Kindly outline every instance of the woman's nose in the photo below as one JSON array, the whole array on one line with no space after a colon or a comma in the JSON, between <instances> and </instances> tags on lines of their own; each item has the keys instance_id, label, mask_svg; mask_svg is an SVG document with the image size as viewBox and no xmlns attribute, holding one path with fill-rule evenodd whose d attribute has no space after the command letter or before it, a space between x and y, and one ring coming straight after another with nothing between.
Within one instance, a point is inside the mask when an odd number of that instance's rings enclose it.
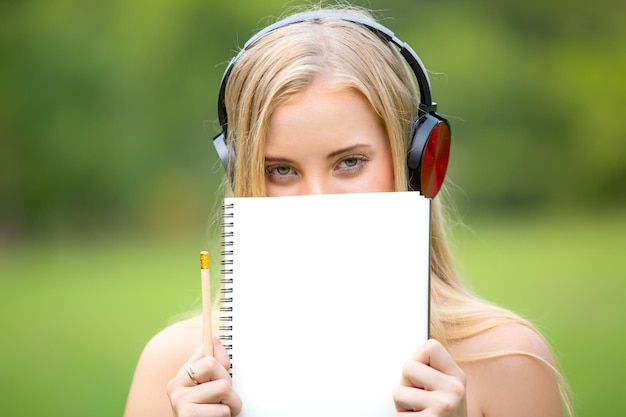
<instances>
[{"instance_id":1,"label":"woman's nose","mask_svg":"<svg viewBox=\"0 0 626 417\"><path fill-rule=\"evenodd\" d=\"M332 193L332 186L328 180L320 176L308 176L303 179L301 188L299 194L304 195L330 194Z\"/></svg>"}]
</instances>

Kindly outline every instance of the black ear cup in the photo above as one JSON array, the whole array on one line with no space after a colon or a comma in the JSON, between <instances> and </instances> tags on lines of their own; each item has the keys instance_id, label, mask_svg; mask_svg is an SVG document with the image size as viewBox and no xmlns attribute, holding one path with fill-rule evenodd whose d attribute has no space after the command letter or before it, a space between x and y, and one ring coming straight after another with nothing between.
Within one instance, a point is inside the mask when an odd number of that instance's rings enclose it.
<instances>
[{"instance_id":1,"label":"black ear cup","mask_svg":"<svg viewBox=\"0 0 626 417\"><path fill-rule=\"evenodd\" d=\"M433 112L421 116L414 121L411 134L412 138L407 160L409 175L409 180L413 189L418 190L427 198L434 198L442 187L448 167L451 141L451 131L447 120Z\"/></svg>"}]
</instances>

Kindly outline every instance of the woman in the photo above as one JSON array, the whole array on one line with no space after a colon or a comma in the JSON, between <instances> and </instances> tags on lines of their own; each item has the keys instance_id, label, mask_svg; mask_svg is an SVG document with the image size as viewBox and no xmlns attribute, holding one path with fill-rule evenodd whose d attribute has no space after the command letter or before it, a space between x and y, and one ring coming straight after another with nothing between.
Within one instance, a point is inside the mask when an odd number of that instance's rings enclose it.
<instances>
[{"instance_id":1,"label":"woman","mask_svg":"<svg viewBox=\"0 0 626 417\"><path fill-rule=\"evenodd\" d=\"M413 120L419 113L420 99L411 75L397 49L368 27L337 16L337 9L322 17L283 26L264 34L237 57L236 64L229 68L224 97L225 108L222 123L227 129L226 142L231 150L228 157L230 185L235 196L271 196L328 193L399 191L410 189L407 158ZM440 198L433 199L431 242L431 340L417 349L404 368L398 370L399 384L392 396L399 414L446 416L563 416L564 408L571 413L565 382L556 369L555 360L545 340L531 324L511 312L494 306L470 293L459 280L448 249ZM139 361L124 416L236 416L245 402L231 387L228 355L219 341L215 341L215 358L205 358L202 352L200 320L190 320L166 328L148 343ZM362 11L341 9L343 16L358 16L357 20L370 18Z\"/></svg>"}]
</instances>

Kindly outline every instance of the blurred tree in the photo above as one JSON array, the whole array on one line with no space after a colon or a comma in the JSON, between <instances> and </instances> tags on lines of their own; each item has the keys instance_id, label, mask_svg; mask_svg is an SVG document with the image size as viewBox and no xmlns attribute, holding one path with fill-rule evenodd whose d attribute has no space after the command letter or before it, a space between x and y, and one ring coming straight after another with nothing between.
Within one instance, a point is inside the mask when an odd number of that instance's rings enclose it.
<instances>
[{"instance_id":1,"label":"blurred tree","mask_svg":"<svg viewBox=\"0 0 626 417\"><path fill-rule=\"evenodd\" d=\"M221 174L209 140L217 130L215 110L216 90L227 61L249 36L296 2L246 0L235 5L197 0L88 2L77 0L43 1L0 2L0 235L15 235L54 230L77 231L120 226L184 229L204 220ZM478 210L508 209L559 204L589 206L625 202L626 152L624 109L626 57L624 53L626 5L610 0L589 4L582 2L499 2L492 0L435 2L407 0L363 0L354 2L374 9L399 36L412 45L428 65L441 112L451 116L455 140L450 178L468 193Z\"/></svg>"}]
</instances>

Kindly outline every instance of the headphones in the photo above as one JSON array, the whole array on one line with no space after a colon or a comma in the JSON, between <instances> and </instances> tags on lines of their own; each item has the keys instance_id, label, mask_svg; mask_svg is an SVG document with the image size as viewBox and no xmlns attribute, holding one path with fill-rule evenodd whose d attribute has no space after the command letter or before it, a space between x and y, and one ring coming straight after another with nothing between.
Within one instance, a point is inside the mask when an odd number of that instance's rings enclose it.
<instances>
[{"instance_id":1,"label":"headphones","mask_svg":"<svg viewBox=\"0 0 626 417\"><path fill-rule=\"evenodd\" d=\"M274 30L293 24L331 18L351 22L365 27L396 47L411 69L417 81L420 95L419 114L413 121L409 139L409 150L407 158L409 181L412 187L428 198L435 198L444 181L449 159L451 136L450 126L447 120L436 113L437 104L432 101L430 82L426 71L420 59L410 46L396 37L392 31L377 23L358 16L333 12L311 12L291 16L266 27L247 41L242 49L230 62L222 78L218 99L218 119L223 131L214 137L213 143L224 167L228 173L229 154L225 139L227 134L228 119L225 104L225 92L227 81L234 66L242 54L254 45L256 41Z\"/></svg>"}]
</instances>

